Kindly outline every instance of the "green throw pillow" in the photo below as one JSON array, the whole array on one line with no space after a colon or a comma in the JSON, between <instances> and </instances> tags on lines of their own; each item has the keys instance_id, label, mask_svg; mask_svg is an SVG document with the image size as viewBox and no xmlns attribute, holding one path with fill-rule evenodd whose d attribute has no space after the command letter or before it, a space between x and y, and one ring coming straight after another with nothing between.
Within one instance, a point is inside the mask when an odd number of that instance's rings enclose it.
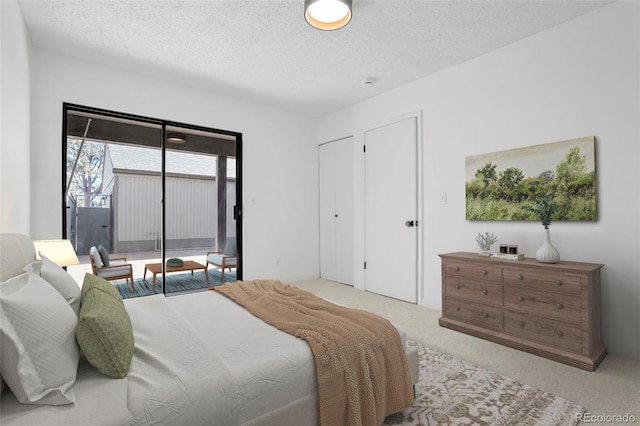
<instances>
[{"instance_id":1,"label":"green throw pillow","mask_svg":"<svg viewBox=\"0 0 640 426\"><path fill-rule=\"evenodd\" d=\"M107 282L103 280L109 288L116 292L117 297L106 287L96 280L85 277L82 293L82 301L76 334L76 339L80 348L89 362L102 373L110 377L121 378L126 376L130 367L134 350L134 344L133 331L130 319L119 293Z\"/></svg>"},{"instance_id":2,"label":"green throw pillow","mask_svg":"<svg viewBox=\"0 0 640 426\"><path fill-rule=\"evenodd\" d=\"M120 294L116 288L106 280L103 278L92 274L86 273L83 282L81 293L81 304L84 303L85 296L89 291L93 289L97 289L108 294L117 299L122 300L122 298Z\"/></svg>"}]
</instances>

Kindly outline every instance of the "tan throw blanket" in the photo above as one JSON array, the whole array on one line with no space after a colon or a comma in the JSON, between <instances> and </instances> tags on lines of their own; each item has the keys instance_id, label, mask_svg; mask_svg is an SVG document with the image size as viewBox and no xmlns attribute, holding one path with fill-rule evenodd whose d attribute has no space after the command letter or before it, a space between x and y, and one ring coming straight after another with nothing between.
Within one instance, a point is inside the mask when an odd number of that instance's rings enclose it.
<instances>
[{"instance_id":1,"label":"tan throw blanket","mask_svg":"<svg viewBox=\"0 0 640 426\"><path fill-rule=\"evenodd\" d=\"M381 425L387 415L398 412L414 403L412 385L405 352L398 331L389 321L369 312L339 306L300 289L272 280L255 280L237 282L210 288L225 295L265 322L287 333L306 340L309 344L315 360L319 399L320 424L329 426L342 425Z\"/></svg>"}]
</instances>

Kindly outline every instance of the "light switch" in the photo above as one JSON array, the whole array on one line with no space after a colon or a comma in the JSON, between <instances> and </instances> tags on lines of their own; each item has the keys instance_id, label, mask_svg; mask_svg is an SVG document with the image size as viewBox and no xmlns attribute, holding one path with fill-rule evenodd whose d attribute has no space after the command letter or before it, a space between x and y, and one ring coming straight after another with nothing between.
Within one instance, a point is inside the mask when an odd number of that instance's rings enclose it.
<instances>
[{"instance_id":1,"label":"light switch","mask_svg":"<svg viewBox=\"0 0 640 426\"><path fill-rule=\"evenodd\" d=\"M447 192L442 192L440 195L440 204L442 205L446 205L447 203Z\"/></svg>"}]
</instances>

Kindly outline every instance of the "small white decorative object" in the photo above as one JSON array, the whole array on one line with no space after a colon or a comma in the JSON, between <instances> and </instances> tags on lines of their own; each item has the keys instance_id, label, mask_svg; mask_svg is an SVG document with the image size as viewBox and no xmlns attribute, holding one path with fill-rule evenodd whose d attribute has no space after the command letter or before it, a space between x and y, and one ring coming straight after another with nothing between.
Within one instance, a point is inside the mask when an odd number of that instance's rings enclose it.
<instances>
[{"instance_id":1,"label":"small white decorative object","mask_svg":"<svg viewBox=\"0 0 640 426\"><path fill-rule=\"evenodd\" d=\"M560 259L559 253L554 246L550 243L550 232L549 228L545 228L545 240L542 246L537 250L536 255L536 260L541 263L557 263Z\"/></svg>"},{"instance_id":2,"label":"small white decorative object","mask_svg":"<svg viewBox=\"0 0 640 426\"><path fill-rule=\"evenodd\" d=\"M477 235L476 240L482 251L478 255L485 256L491 256L492 254L490 250L491 245L497 241L497 237L492 234L485 232L484 234L480 233Z\"/></svg>"}]
</instances>

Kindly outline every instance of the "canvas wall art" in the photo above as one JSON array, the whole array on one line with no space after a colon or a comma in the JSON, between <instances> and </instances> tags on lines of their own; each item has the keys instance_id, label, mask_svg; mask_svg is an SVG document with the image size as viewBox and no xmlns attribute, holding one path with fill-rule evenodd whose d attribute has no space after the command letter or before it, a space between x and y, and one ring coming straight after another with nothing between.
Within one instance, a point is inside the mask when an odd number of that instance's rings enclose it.
<instances>
[{"instance_id":1,"label":"canvas wall art","mask_svg":"<svg viewBox=\"0 0 640 426\"><path fill-rule=\"evenodd\" d=\"M532 206L544 195L551 194L555 203L562 207L556 214L553 221L597 221L595 142L595 136L581 138L514 149L466 157L466 219L482 221L539 220L538 216L523 207Z\"/></svg>"}]
</instances>

